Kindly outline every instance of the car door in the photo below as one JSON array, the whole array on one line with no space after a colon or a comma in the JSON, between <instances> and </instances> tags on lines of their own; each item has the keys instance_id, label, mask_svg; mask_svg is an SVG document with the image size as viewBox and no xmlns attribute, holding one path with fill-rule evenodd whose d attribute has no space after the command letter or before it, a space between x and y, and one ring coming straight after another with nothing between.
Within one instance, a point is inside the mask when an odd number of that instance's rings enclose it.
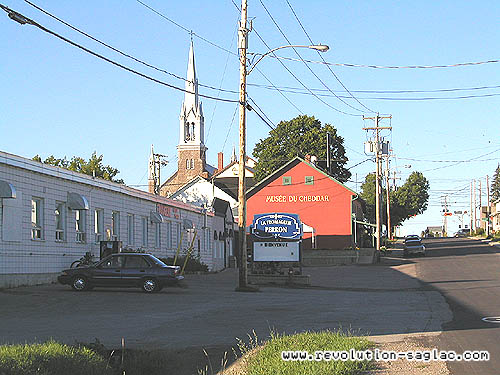
<instances>
[{"instance_id":1,"label":"car door","mask_svg":"<svg viewBox=\"0 0 500 375\"><path fill-rule=\"evenodd\" d=\"M120 255L113 255L96 267L93 272L92 283L97 286L119 286L123 285L121 273L123 268L124 260L124 256Z\"/></svg>"},{"instance_id":2,"label":"car door","mask_svg":"<svg viewBox=\"0 0 500 375\"><path fill-rule=\"evenodd\" d=\"M139 285L142 279L146 276L151 274L151 265L145 260L143 256L139 255L130 255L125 257L125 262L124 266L122 270L122 281L124 285L129 286L134 286Z\"/></svg>"}]
</instances>

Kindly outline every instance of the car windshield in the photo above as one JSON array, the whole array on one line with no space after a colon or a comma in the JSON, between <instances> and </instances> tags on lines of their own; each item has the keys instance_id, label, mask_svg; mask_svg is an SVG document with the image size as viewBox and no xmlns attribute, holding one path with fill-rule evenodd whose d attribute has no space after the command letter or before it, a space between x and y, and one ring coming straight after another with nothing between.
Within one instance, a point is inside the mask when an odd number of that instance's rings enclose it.
<instances>
[{"instance_id":1,"label":"car windshield","mask_svg":"<svg viewBox=\"0 0 500 375\"><path fill-rule=\"evenodd\" d=\"M163 267L167 267L167 265L162 261L154 256L150 254L148 256L149 260L158 265L159 266Z\"/></svg>"}]
</instances>

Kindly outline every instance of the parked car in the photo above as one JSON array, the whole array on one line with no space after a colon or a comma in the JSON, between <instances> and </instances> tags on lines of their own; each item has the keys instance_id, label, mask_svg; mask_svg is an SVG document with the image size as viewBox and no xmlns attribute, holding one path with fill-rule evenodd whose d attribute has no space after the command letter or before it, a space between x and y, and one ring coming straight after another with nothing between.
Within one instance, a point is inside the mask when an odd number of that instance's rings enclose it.
<instances>
[{"instance_id":1,"label":"parked car","mask_svg":"<svg viewBox=\"0 0 500 375\"><path fill-rule=\"evenodd\" d=\"M164 286L176 284L185 277L180 275L180 266L169 266L151 254L139 253L119 253L110 255L94 265L73 268L64 270L58 278L59 283L65 285L69 285L76 291L90 290L94 287L141 287L145 293L150 293L160 291Z\"/></svg>"},{"instance_id":2,"label":"parked car","mask_svg":"<svg viewBox=\"0 0 500 375\"><path fill-rule=\"evenodd\" d=\"M422 241L418 236L417 238L413 237L408 238L408 236L405 240L404 245L403 255L404 257L408 257L410 255L420 255L425 256L425 247L422 243Z\"/></svg>"},{"instance_id":3,"label":"parked car","mask_svg":"<svg viewBox=\"0 0 500 375\"><path fill-rule=\"evenodd\" d=\"M459 229L455 234L454 237L466 237L470 235L470 229L466 228L461 228L463 229Z\"/></svg>"}]
</instances>

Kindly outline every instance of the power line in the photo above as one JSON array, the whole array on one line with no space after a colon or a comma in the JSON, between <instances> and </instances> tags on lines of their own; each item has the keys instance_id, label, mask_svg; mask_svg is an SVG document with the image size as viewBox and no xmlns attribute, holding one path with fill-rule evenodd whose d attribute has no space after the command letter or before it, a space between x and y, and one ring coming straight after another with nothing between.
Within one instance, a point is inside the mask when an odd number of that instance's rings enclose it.
<instances>
[{"instance_id":1,"label":"power line","mask_svg":"<svg viewBox=\"0 0 500 375\"><path fill-rule=\"evenodd\" d=\"M328 69L335 78L341 85L350 96L357 101L360 105L366 109L371 112L376 112L367 107L356 98L347 88L333 71L328 64L326 66ZM292 6L288 0L286 0L287 3L295 18L299 24L305 34L309 40L311 44L315 44L314 43L296 13ZM327 62L322 55L318 50L317 52L319 56L323 62ZM342 100L343 99L337 98L352 108L358 110ZM336 96L336 94L328 88L326 89ZM302 61L304 61L302 58L301 56Z\"/></svg>"},{"instance_id":2,"label":"power line","mask_svg":"<svg viewBox=\"0 0 500 375\"><path fill-rule=\"evenodd\" d=\"M482 90L495 89L500 88L500 85L495 85L493 86L484 86L464 88L450 88L446 89L424 90L351 90L351 92L358 93L372 93L389 94L412 93L427 93L444 92L467 91ZM303 89L299 87L281 86L280 89L285 90L303 91ZM268 89L272 89L274 88L266 85L258 84L249 84L247 85ZM317 88L312 88L311 91L321 92L325 92L329 90Z\"/></svg>"},{"instance_id":3,"label":"power line","mask_svg":"<svg viewBox=\"0 0 500 375\"><path fill-rule=\"evenodd\" d=\"M363 116L361 115L350 114L340 110L332 106L328 103L323 100L313 92L298 79L283 63L282 64L286 69L308 92L314 96L324 104L338 112L349 115L356 116ZM292 45L291 41L287 37L277 23L273 17L264 4L262 0L259 0L262 6L288 44ZM303 62L308 69L321 83L325 88L329 89L327 85L321 80L307 64L302 58L294 46L292 48L297 55ZM360 110L352 106L341 99L337 95L332 92L335 97L336 97L345 104L350 107L360 112ZM264 43L269 50L272 49L265 43ZM271 53L276 56L274 52Z\"/></svg>"},{"instance_id":4,"label":"power line","mask_svg":"<svg viewBox=\"0 0 500 375\"><path fill-rule=\"evenodd\" d=\"M283 67L288 71L290 75L306 89L311 94L324 104L326 105L337 112L347 115L354 116L358 117L363 115L354 114L343 111L336 108L332 106L328 103L323 100L317 95L308 88L281 60L278 60ZM272 50L268 44L267 44L254 27L253 30L258 37L261 41L266 47L270 51ZM274 51L272 54L275 55Z\"/></svg>"},{"instance_id":5,"label":"power line","mask_svg":"<svg viewBox=\"0 0 500 375\"><path fill-rule=\"evenodd\" d=\"M137 2L148 9L162 18L168 21L176 26L181 29L185 31L191 35L196 37L205 42L215 47L231 54L235 56L239 56L234 52L229 50L209 40L181 25L173 20L162 13L156 10L150 6L140 0L136 0Z\"/></svg>"},{"instance_id":6,"label":"power line","mask_svg":"<svg viewBox=\"0 0 500 375\"><path fill-rule=\"evenodd\" d=\"M268 81L272 88L278 91L282 97L292 105L300 114L304 114L302 110L296 105L284 94L282 90L281 90L271 82L269 78L259 69L256 66L255 70L256 70ZM231 0L233 5L238 11L239 12L241 11L239 6L236 4L234 0ZM247 86L249 85L247 82Z\"/></svg>"},{"instance_id":7,"label":"power line","mask_svg":"<svg viewBox=\"0 0 500 375\"><path fill-rule=\"evenodd\" d=\"M79 29L45 10L33 3L28 0L23 0L27 3L38 10L68 27L77 32L115 52L116 52L143 65L153 69L171 76L175 78L183 81L187 81L186 78L180 76L146 62L133 56L118 49L108 44ZM217 88L212 86L199 83L199 86L203 87L220 92L220 91L232 93L238 93L237 91L233 90L222 89L221 87Z\"/></svg>"},{"instance_id":8,"label":"power line","mask_svg":"<svg viewBox=\"0 0 500 375\"><path fill-rule=\"evenodd\" d=\"M47 33L52 35L92 55L118 67L146 79L170 88L187 93L193 94L195 93L157 79L140 72L121 64L87 48L45 27L33 20L1 4L0 7L1 8L10 15L19 17L27 23L36 27ZM238 100L219 98L203 94L199 94L199 96L208 99L226 102L238 102Z\"/></svg>"},{"instance_id":9,"label":"power line","mask_svg":"<svg viewBox=\"0 0 500 375\"><path fill-rule=\"evenodd\" d=\"M422 171L423 172L433 171L436 170L451 167L462 163L467 162L475 161L480 158L494 153L500 151L500 149L498 149L481 155L477 157L466 160L460 161L450 165L434 168Z\"/></svg>"},{"instance_id":10,"label":"power line","mask_svg":"<svg viewBox=\"0 0 500 375\"><path fill-rule=\"evenodd\" d=\"M419 65L397 66L391 66L371 65L361 64L339 63L334 63L323 61L316 61L305 59L303 60L308 63L321 64L335 66L361 68L384 69L427 69L448 68L483 65L486 64L500 63L500 60L490 60L475 62L471 62L459 63L444 65ZM273 56L277 59L287 60L294 61L302 61L299 59L289 57L277 56Z\"/></svg>"},{"instance_id":11,"label":"power line","mask_svg":"<svg viewBox=\"0 0 500 375\"><path fill-rule=\"evenodd\" d=\"M468 95L461 96L439 97L410 97L406 98L396 97L362 97L361 100L377 100L400 101L417 101L440 100L454 100L476 98L491 97L500 95L500 93L494 93L490 94ZM324 93L315 94L310 92L311 91L318 91L318 89L311 89L307 92L303 91L304 90L299 88L295 88L287 89L281 88L280 90L284 92L295 94L306 95L312 95L316 97L333 97L345 99L353 99L349 96L337 95L331 95ZM254 86L261 87L267 89L272 89L264 85L259 86L255 85L251 85Z\"/></svg>"}]
</instances>

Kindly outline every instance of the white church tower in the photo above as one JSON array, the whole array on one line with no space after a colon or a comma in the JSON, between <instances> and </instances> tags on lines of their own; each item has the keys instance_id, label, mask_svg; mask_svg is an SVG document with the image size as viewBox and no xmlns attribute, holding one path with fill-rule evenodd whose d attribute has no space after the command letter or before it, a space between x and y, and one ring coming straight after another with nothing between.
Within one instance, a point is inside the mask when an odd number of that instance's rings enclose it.
<instances>
[{"instance_id":1,"label":"white church tower","mask_svg":"<svg viewBox=\"0 0 500 375\"><path fill-rule=\"evenodd\" d=\"M199 99L198 88L198 81L196 76L194 52L193 42L191 40L189 55L186 81L185 86L186 93L181 108L179 119L179 140L177 148L178 154L178 167L177 172L166 181L162 186L161 191L161 195L169 195L188 182L197 176L201 175L208 179L209 173L207 172L206 157L207 148L204 143L204 119L202 105Z\"/></svg>"}]
</instances>

